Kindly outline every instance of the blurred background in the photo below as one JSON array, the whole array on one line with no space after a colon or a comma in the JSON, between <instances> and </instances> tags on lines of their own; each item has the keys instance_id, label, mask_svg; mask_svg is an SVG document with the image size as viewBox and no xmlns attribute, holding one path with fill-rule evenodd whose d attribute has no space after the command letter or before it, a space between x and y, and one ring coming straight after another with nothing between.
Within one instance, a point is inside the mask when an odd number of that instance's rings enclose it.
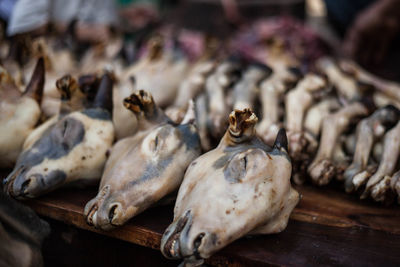
<instances>
[{"instance_id":1,"label":"blurred background","mask_svg":"<svg viewBox=\"0 0 400 267\"><path fill-rule=\"evenodd\" d=\"M343 0L238 0L120 0L116 1L108 0L69 1L53 0L0 0L0 19L2 27L2 35L7 38L15 38L19 35L28 33L34 37L49 32L64 32L73 21L77 21L75 31L77 38L83 42L106 42L110 39L113 32L123 32L126 38L133 38L139 34L141 29L147 29L162 24L171 24L178 28L183 28L204 33L222 39L230 37L232 33L259 19L274 18L292 18L273 23L290 28L296 23L306 23L306 27L316 32L329 46L333 54L352 58L369 70L383 77L399 81L400 76L397 66L400 57L395 48L399 42L399 2L394 0L357 0L353 1Z\"/></svg>"},{"instance_id":2,"label":"blurred background","mask_svg":"<svg viewBox=\"0 0 400 267\"><path fill-rule=\"evenodd\" d=\"M88 74L119 57L125 61L122 69L135 64L143 55L160 52L160 44L152 41L155 36L161 35L165 37L165 50L172 53L175 60L182 52L191 64L203 56L216 61L237 56L250 62L273 62L272 55L277 51L285 51L282 61L283 67L295 65L291 70L302 73L312 72L316 59L328 54L336 58L350 58L369 71L387 79L400 81L400 52L399 48L400 26L400 1L394 0L167 0L0 0L0 59L12 74L17 73L16 61L22 71L22 66L27 65L28 73L33 71L32 64L26 64L32 58L29 53L42 56L45 45L33 46L33 40L45 35L53 61L52 70L47 70L47 84L53 77L53 82L65 73ZM45 265L70 266L117 266L121 264L142 265L177 265L174 263L167 263L157 251L144 249L135 245L128 247L126 243L103 236L77 229L59 222L50 221L53 228L43 245L43 256ZM74 60L65 60L62 49L72 53ZM130 258L132 250L139 256L134 259ZM296 60L296 64L286 59L286 53L290 54L288 58ZM80 64L65 64L76 60ZM115 249L110 252L107 248L111 246ZM60 100L57 94L54 99Z\"/></svg>"}]
</instances>

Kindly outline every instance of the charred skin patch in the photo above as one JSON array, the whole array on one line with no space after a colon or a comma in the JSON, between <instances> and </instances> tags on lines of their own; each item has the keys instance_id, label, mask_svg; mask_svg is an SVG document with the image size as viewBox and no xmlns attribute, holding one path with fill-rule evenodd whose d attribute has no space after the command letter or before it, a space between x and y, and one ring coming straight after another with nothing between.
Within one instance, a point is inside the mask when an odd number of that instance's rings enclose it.
<instances>
[{"instance_id":1,"label":"charred skin patch","mask_svg":"<svg viewBox=\"0 0 400 267\"><path fill-rule=\"evenodd\" d=\"M130 182L127 187L129 188L135 186L144 182L152 179L159 178L171 163L173 160L173 156L170 156L166 158L161 160L156 164L147 164L143 173L138 179Z\"/></svg>"},{"instance_id":2,"label":"charred skin patch","mask_svg":"<svg viewBox=\"0 0 400 267\"><path fill-rule=\"evenodd\" d=\"M23 198L27 196L35 197L44 193L52 190L57 187L61 184L66 180L67 176L65 172L61 170L54 170L45 175L38 173L33 174L28 177L26 177L27 172L20 173L16 178L10 189L14 189L9 191L12 196L18 198ZM30 189L28 193L26 190L29 187Z\"/></svg>"},{"instance_id":3,"label":"charred skin patch","mask_svg":"<svg viewBox=\"0 0 400 267\"><path fill-rule=\"evenodd\" d=\"M224 178L228 181L232 183L234 183L241 182L243 177L244 178L246 174L247 162L247 156L242 157L244 158L239 159L235 158L230 161L228 165L225 167L223 172L224 174Z\"/></svg>"},{"instance_id":4,"label":"charred skin patch","mask_svg":"<svg viewBox=\"0 0 400 267\"><path fill-rule=\"evenodd\" d=\"M111 120L111 116L109 112L107 110L96 108L92 109L86 109L80 112L83 114L93 119L104 120Z\"/></svg>"},{"instance_id":5,"label":"charred skin patch","mask_svg":"<svg viewBox=\"0 0 400 267\"><path fill-rule=\"evenodd\" d=\"M62 182L66 179L66 175L64 171L60 170L53 170L55 171L51 171L48 175L36 174L31 175L31 176L36 178L38 182L38 184L44 188L50 188Z\"/></svg>"},{"instance_id":6,"label":"charred skin patch","mask_svg":"<svg viewBox=\"0 0 400 267\"><path fill-rule=\"evenodd\" d=\"M179 125L177 128L180 132L182 135L182 140L186 147L186 151L195 149L199 151L201 150L201 147L200 138L197 132L191 129L194 127L192 124L185 124L183 125Z\"/></svg>"},{"instance_id":7,"label":"charred skin patch","mask_svg":"<svg viewBox=\"0 0 400 267\"><path fill-rule=\"evenodd\" d=\"M237 154L245 151L251 149L260 149L266 152L267 153L271 153L271 148L265 144L257 138L252 140L247 144L248 145L236 147L238 146L229 146L224 149L224 154L212 165L214 169L219 169L225 167L233 157Z\"/></svg>"},{"instance_id":8,"label":"charred skin patch","mask_svg":"<svg viewBox=\"0 0 400 267\"><path fill-rule=\"evenodd\" d=\"M29 150L23 152L18 161L17 166L20 165L28 166L32 167L41 163L45 159L58 159L68 154L72 149L83 141L85 134L83 123L73 118L68 117L57 122L53 127L49 127L44 133L41 138L37 140Z\"/></svg>"},{"instance_id":9,"label":"charred skin patch","mask_svg":"<svg viewBox=\"0 0 400 267\"><path fill-rule=\"evenodd\" d=\"M231 159L232 155L230 154L225 154L218 159L218 160L213 163L212 167L215 169L219 169L225 167L228 162Z\"/></svg>"},{"instance_id":10,"label":"charred skin patch","mask_svg":"<svg viewBox=\"0 0 400 267\"><path fill-rule=\"evenodd\" d=\"M166 157L160 159L156 164L152 163L147 164L143 173L140 178L136 180L129 183L128 187L134 186L148 180L157 178L162 176L163 173L174 160L174 156L173 154ZM184 125L179 125L175 128L178 130L178 138L180 141L180 146L184 145L186 151L197 151L200 153L201 148L200 145L200 139L197 132L191 130L191 124L186 124ZM162 140L166 140L171 133L170 129L166 127L162 127L158 132L154 142L154 149L158 149L157 147Z\"/></svg>"}]
</instances>

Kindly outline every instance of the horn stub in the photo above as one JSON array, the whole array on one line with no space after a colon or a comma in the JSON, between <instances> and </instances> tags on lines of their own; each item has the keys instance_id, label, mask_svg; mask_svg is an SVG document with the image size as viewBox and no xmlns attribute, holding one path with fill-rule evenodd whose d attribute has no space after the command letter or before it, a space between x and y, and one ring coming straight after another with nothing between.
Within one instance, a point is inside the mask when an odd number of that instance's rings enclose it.
<instances>
[{"instance_id":1,"label":"horn stub","mask_svg":"<svg viewBox=\"0 0 400 267\"><path fill-rule=\"evenodd\" d=\"M282 147L287 153L288 151L288 141L285 129L283 128L281 128L278 132L277 136L274 143L273 148L276 149L281 150Z\"/></svg>"},{"instance_id":2,"label":"horn stub","mask_svg":"<svg viewBox=\"0 0 400 267\"><path fill-rule=\"evenodd\" d=\"M112 94L113 84L114 82L111 74L110 73L106 73L101 77L96 95L93 102L93 107L95 107L102 108L108 110L111 114L112 110Z\"/></svg>"},{"instance_id":3,"label":"horn stub","mask_svg":"<svg viewBox=\"0 0 400 267\"><path fill-rule=\"evenodd\" d=\"M33 73L31 77L31 79L25 90L24 95L28 96L34 99L40 104L43 94L44 85L45 81L45 66L43 57L40 57L37 62Z\"/></svg>"}]
</instances>

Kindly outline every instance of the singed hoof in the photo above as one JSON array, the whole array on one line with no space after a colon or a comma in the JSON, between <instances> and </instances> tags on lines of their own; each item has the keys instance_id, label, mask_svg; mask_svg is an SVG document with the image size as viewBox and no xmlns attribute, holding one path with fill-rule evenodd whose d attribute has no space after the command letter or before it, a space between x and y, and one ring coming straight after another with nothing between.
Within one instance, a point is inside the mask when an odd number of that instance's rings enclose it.
<instances>
[{"instance_id":1,"label":"singed hoof","mask_svg":"<svg viewBox=\"0 0 400 267\"><path fill-rule=\"evenodd\" d=\"M320 186L327 185L332 179L335 175L336 171L335 172L335 168L330 160L325 159L312 166L311 167L309 172L313 182L314 183Z\"/></svg>"},{"instance_id":2,"label":"singed hoof","mask_svg":"<svg viewBox=\"0 0 400 267\"><path fill-rule=\"evenodd\" d=\"M76 80L70 75L66 75L56 81L56 86L61 96L62 101L63 100L67 100L72 98L71 97L73 93L77 88L78 90L78 84Z\"/></svg>"},{"instance_id":3,"label":"singed hoof","mask_svg":"<svg viewBox=\"0 0 400 267\"><path fill-rule=\"evenodd\" d=\"M371 196L375 201L380 202L384 202L387 197L390 187L390 182L391 176L385 176L381 181L371 188Z\"/></svg>"},{"instance_id":4,"label":"singed hoof","mask_svg":"<svg viewBox=\"0 0 400 267\"><path fill-rule=\"evenodd\" d=\"M144 90L140 90L135 92L130 96L124 99L123 103L126 108L131 111L137 114L139 114L143 113L148 115L152 115L155 111L156 106L152 96L150 93Z\"/></svg>"},{"instance_id":5,"label":"singed hoof","mask_svg":"<svg viewBox=\"0 0 400 267\"><path fill-rule=\"evenodd\" d=\"M254 132L254 127L258 120L258 119L254 112L253 113L251 109L245 109L241 110L235 110L230 113L229 118L229 128L228 130L230 135L233 139L238 138L245 137L249 137L253 136Z\"/></svg>"}]
</instances>

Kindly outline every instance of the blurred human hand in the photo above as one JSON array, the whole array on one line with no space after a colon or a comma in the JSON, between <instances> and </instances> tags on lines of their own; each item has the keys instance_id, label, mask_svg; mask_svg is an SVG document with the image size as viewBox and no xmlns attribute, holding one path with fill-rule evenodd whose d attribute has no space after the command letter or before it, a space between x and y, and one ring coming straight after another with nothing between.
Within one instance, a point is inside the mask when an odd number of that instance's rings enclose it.
<instances>
[{"instance_id":1,"label":"blurred human hand","mask_svg":"<svg viewBox=\"0 0 400 267\"><path fill-rule=\"evenodd\" d=\"M379 0L373 4L357 16L351 27L347 32L343 46L343 49L346 55L364 64L379 64L384 59L392 41L400 31L400 19L398 7L400 1L394 0Z\"/></svg>"}]
</instances>

